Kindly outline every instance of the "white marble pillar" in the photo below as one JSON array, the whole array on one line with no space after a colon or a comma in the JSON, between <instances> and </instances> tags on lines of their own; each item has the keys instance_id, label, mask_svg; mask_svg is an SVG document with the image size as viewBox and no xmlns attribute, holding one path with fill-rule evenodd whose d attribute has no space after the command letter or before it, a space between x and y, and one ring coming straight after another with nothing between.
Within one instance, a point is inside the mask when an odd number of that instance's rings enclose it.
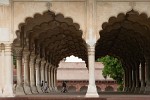
<instances>
[{"instance_id":1,"label":"white marble pillar","mask_svg":"<svg viewBox=\"0 0 150 100\"><path fill-rule=\"evenodd\" d=\"M41 64L41 83L42 81L45 82L45 74L44 69L46 62L44 59L42 59Z\"/></svg>"},{"instance_id":2,"label":"white marble pillar","mask_svg":"<svg viewBox=\"0 0 150 100\"><path fill-rule=\"evenodd\" d=\"M132 81L132 87L131 92L134 92L135 91L136 81L136 72L134 68L132 71L132 78L133 76Z\"/></svg>"},{"instance_id":3,"label":"white marble pillar","mask_svg":"<svg viewBox=\"0 0 150 100\"><path fill-rule=\"evenodd\" d=\"M150 58L146 58L146 84L145 93L148 94L150 93Z\"/></svg>"},{"instance_id":4,"label":"white marble pillar","mask_svg":"<svg viewBox=\"0 0 150 100\"><path fill-rule=\"evenodd\" d=\"M4 77L4 81L5 79L4 83L3 96L8 97L13 97L14 96L13 89L13 61L12 54L11 49L12 51L11 46L11 44L5 44L5 60L4 65L5 63L5 70L4 68L5 74L3 75Z\"/></svg>"},{"instance_id":5,"label":"white marble pillar","mask_svg":"<svg viewBox=\"0 0 150 100\"><path fill-rule=\"evenodd\" d=\"M52 64L51 71L51 83L52 91L56 90L54 88L54 66Z\"/></svg>"},{"instance_id":6,"label":"white marble pillar","mask_svg":"<svg viewBox=\"0 0 150 100\"><path fill-rule=\"evenodd\" d=\"M25 94L23 86L23 79L22 66L22 48L20 47L16 47L15 50L16 60L17 74L17 80L16 93L18 95L24 95Z\"/></svg>"},{"instance_id":7,"label":"white marble pillar","mask_svg":"<svg viewBox=\"0 0 150 100\"><path fill-rule=\"evenodd\" d=\"M30 56L30 85L32 93L36 93L34 94L38 93L35 82L35 57L36 57L34 52L32 52Z\"/></svg>"},{"instance_id":8,"label":"white marble pillar","mask_svg":"<svg viewBox=\"0 0 150 100\"><path fill-rule=\"evenodd\" d=\"M57 88L57 68L55 66L54 71L54 90L57 91L58 91Z\"/></svg>"},{"instance_id":9,"label":"white marble pillar","mask_svg":"<svg viewBox=\"0 0 150 100\"><path fill-rule=\"evenodd\" d=\"M49 63L46 63L45 66L44 70L45 78L45 82L49 81L48 80L47 77L48 79L47 74L47 69L49 65Z\"/></svg>"},{"instance_id":10,"label":"white marble pillar","mask_svg":"<svg viewBox=\"0 0 150 100\"><path fill-rule=\"evenodd\" d=\"M128 68L129 74L129 87L128 92L131 92L132 86L132 77L133 79L132 74L132 68L130 68L129 70Z\"/></svg>"},{"instance_id":11,"label":"white marble pillar","mask_svg":"<svg viewBox=\"0 0 150 100\"><path fill-rule=\"evenodd\" d=\"M3 63L4 58L3 60L4 51L4 49L2 54L2 46L0 49L0 63L1 61L0 68L0 81L1 79L0 84L0 97L2 97L3 84L3 69L4 67L3 65L4 61Z\"/></svg>"},{"instance_id":12,"label":"white marble pillar","mask_svg":"<svg viewBox=\"0 0 150 100\"><path fill-rule=\"evenodd\" d=\"M47 82L48 87L47 92L50 92L49 83L49 67L50 65L48 61L46 64L45 71L45 75Z\"/></svg>"},{"instance_id":13,"label":"white marble pillar","mask_svg":"<svg viewBox=\"0 0 150 100\"><path fill-rule=\"evenodd\" d=\"M88 45L88 62L89 76L89 82L88 89L86 95L86 97L99 97L99 95L98 95L95 83L95 46L92 46Z\"/></svg>"},{"instance_id":14,"label":"white marble pillar","mask_svg":"<svg viewBox=\"0 0 150 100\"><path fill-rule=\"evenodd\" d=\"M23 52L24 64L24 90L26 94L32 94L31 91L29 79L29 55L30 53L27 49L26 47Z\"/></svg>"},{"instance_id":15,"label":"white marble pillar","mask_svg":"<svg viewBox=\"0 0 150 100\"><path fill-rule=\"evenodd\" d=\"M136 69L136 82L135 93L139 93L140 87L140 83L139 70L139 65Z\"/></svg>"},{"instance_id":16,"label":"white marble pillar","mask_svg":"<svg viewBox=\"0 0 150 100\"><path fill-rule=\"evenodd\" d=\"M41 85L40 76L40 64L41 58L39 57L37 57L35 66L36 72L36 86L39 93L42 93Z\"/></svg>"},{"instance_id":17,"label":"white marble pillar","mask_svg":"<svg viewBox=\"0 0 150 100\"><path fill-rule=\"evenodd\" d=\"M145 89L145 84L146 86L145 81L145 62L142 62L141 65L141 84L140 93L144 93Z\"/></svg>"},{"instance_id":18,"label":"white marble pillar","mask_svg":"<svg viewBox=\"0 0 150 100\"><path fill-rule=\"evenodd\" d=\"M48 76L49 81L48 79L49 83L48 81L49 91L52 91L51 80L51 65L50 63L48 71L49 77Z\"/></svg>"}]
</instances>

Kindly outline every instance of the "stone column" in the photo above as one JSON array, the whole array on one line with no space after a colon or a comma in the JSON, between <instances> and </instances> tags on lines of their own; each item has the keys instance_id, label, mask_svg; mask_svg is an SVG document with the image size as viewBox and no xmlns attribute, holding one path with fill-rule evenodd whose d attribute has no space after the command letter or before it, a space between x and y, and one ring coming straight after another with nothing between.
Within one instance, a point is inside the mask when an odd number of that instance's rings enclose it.
<instances>
[{"instance_id":1,"label":"stone column","mask_svg":"<svg viewBox=\"0 0 150 100\"><path fill-rule=\"evenodd\" d=\"M57 91L57 68L55 66L54 71L54 90Z\"/></svg>"},{"instance_id":2,"label":"stone column","mask_svg":"<svg viewBox=\"0 0 150 100\"><path fill-rule=\"evenodd\" d=\"M54 88L54 73L53 69L54 71L54 66L52 64L51 71L51 83L52 91L56 90Z\"/></svg>"},{"instance_id":3,"label":"stone column","mask_svg":"<svg viewBox=\"0 0 150 100\"><path fill-rule=\"evenodd\" d=\"M131 92L132 86L132 68L130 69L131 68L128 69L129 73L129 87L128 92Z\"/></svg>"},{"instance_id":4,"label":"stone column","mask_svg":"<svg viewBox=\"0 0 150 100\"><path fill-rule=\"evenodd\" d=\"M86 95L86 97L99 97L99 95L98 95L95 83L95 65L94 67L95 63L95 47L93 46L88 46L88 62L89 76L89 82L88 89Z\"/></svg>"},{"instance_id":5,"label":"stone column","mask_svg":"<svg viewBox=\"0 0 150 100\"><path fill-rule=\"evenodd\" d=\"M24 90L26 94L32 94L31 91L29 79L29 56L30 52L26 49L23 51L24 65Z\"/></svg>"},{"instance_id":6,"label":"stone column","mask_svg":"<svg viewBox=\"0 0 150 100\"><path fill-rule=\"evenodd\" d=\"M47 83L48 87L47 92L50 92L49 81L49 79L50 75L49 77L50 71L49 72L50 65L47 61L47 66L46 64L47 68L46 70L48 71L46 71L47 75Z\"/></svg>"},{"instance_id":7,"label":"stone column","mask_svg":"<svg viewBox=\"0 0 150 100\"><path fill-rule=\"evenodd\" d=\"M142 62L141 65L141 84L140 93L144 93L146 84L145 83L145 62Z\"/></svg>"},{"instance_id":8,"label":"stone column","mask_svg":"<svg viewBox=\"0 0 150 100\"><path fill-rule=\"evenodd\" d=\"M30 56L30 84L32 93L38 93L35 82L35 57L36 57L34 52L32 52Z\"/></svg>"},{"instance_id":9,"label":"stone column","mask_svg":"<svg viewBox=\"0 0 150 100\"><path fill-rule=\"evenodd\" d=\"M49 81L48 79L49 83L49 90L52 91L51 80L51 69L52 67L50 63L48 71L49 77Z\"/></svg>"},{"instance_id":10,"label":"stone column","mask_svg":"<svg viewBox=\"0 0 150 100\"><path fill-rule=\"evenodd\" d=\"M125 92L128 91L129 85L129 73L127 69L123 71L125 72L124 75L124 82L125 86L124 90Z\"/></svg>"},{"instance_id":11,"label":"stone column","mask_svg":"<svg viewBox=\"0 0 150 100\"><path fill-rule=\"evenodd\" d=\"M149 95L150 91L150 58L146 58L146 84L145 93L147 94L148 93Z\"/></svg>"},{"instance_id":12,"label":"stone column","mask_svg":"<svg viewBox=\"0 0 150 100\"><path fill-rule=\"evenodd\" d=\"M4 83L3 96L8 97L13 97L14 96L13 91L13 64L12 60L13 62L11 48L11 44L5 44L5 60L4 65L5 63L4 73L5 71L4 78Z\"/></svg>"},{"instance_id":13,"label":"stone column","mask_svg":"<svg viewBox=\"0 0 150 100\"><path fill-rule=\"evenodd\" d=\"M42 59L41 64L41 83L43 81L44 84L45 82L45 76L44 69L46 62L44 59Z\"/></svg>"},{"instance_id":14,"label":"stone column","mask_svg":"<svg viewBox=\"0 0 150 100\"><path fill-rule=\"evenodd\" d=\"M45 82L47 82L47 69L49 65L47 62L45 65L44 71L45 73L44 72L45 76Z\"/></svg>"},{"instance_id":15,"label":"stone column","mask_svg":"<svg viewBox=\"0 0 150 100\"><path fill-rule=\"evenodd\" d=\"M5 62L3 61L4 60L4 50L5 48L2 50L2 44L1 44L1 48L0 48L0 62L2 63L0 64L0 79L1 81L0 81L0 97L2 97L3 83L5 81L3 80L3 70L4 70L4 64L3 63ZM2 52L3 51L3 52Z\"/></svg>"},{"instance_id":16,"label":"stone column","mask_svg":"<svg viewBox=\"0 0 150 100\"><path fill-rule=\"evenodd\" d=\"M139 66L137 66L136 71L136 82L135 93L139 93L140 88L139 84L140 86L139 75Z\"/></svg>"},{"instance_id":17,"label":"stone column","mask_svg":"<svg viewBox=\"0 0 150 100\"><path fill-rule=\"evenodd\" d=\"M42 93L41 85L39 84L41 84L40 77L40 62L41 60L39 56L36 60L35 68L36 70L36 86L39 93Z\"/></svg>"},{"instance_id":18,"label":"stone column","mask_svg":"<svg viewBox=\"0 0 150 100\"><path fill-rule=\"evenodd\" d=\"M25 93L23 87L23 82L22 78L23 80L22 67L22 48L20 47L17 48L16 46L15 50L16 60L17 74L17 80L16 93L18 95L24 95Z\"/></svg>"},{"instance_id":19,"label":"stone column","mask_svg":"<svg viewBox=\"0 0 150 100\"><path fill-rule=\"evenodd\" d=\"M132 81L132 87L131 92L134 92L136 84L136 72L134 68L132 71L132 78L133 76Z\"/></svg>"}]
</instances>

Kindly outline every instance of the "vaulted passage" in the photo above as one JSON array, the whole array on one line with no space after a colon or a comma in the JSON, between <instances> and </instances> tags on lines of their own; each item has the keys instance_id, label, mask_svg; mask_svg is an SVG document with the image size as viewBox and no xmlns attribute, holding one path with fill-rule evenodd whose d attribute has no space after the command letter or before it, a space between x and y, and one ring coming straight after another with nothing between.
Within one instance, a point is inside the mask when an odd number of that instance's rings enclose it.
<instances>
[{"instance_id":1,"label":"vaulted passage","mask_svg":"<svg viewBox=\"0 0 150 100\"><path fill-rule=\"evenodd\" d=\"M101 38L97 41L96 46L96 59L106 55L110 55L116 57L121 60L124 69L125 77L125 86L124 91L128 92L139 93L150 93L150 44L150 18L144 13L140 14L137 12L133 10L131 10L125 14L121 13L116 17L111 17L108 22L103 23L102 28L102 29L99 33Z\"/></svg>"},{"instance_id":2,"label":"vaulted passage","mask_svg":"<svg viewBox=\"0 0 150 100\"><path fill-rule=\"evenodd\" d=\"M42 14L35 14L33 18L30 17L26 18L25 23L21 23L19 26L19 30L16 32L17 38L15 39L13 44L14 54L16 56L17 62L17 79L16 94L22 94L41 93L43 92L41 88L40 83L43 81L48 83L48 91L55 91L57 90L56 85L56 78L58 65L61 60L66 57L72 55L82 58L85 62L88 68L87 48L86 43L82 38L82 30L81 32L80 27L76 22L75 24L71 18L66 18L61 14L56 14L50 11L47 11ZM24 80L22 80L22 72L21 74L22 68L22 64L24 67Z\"/></svg>"}]
</instances>

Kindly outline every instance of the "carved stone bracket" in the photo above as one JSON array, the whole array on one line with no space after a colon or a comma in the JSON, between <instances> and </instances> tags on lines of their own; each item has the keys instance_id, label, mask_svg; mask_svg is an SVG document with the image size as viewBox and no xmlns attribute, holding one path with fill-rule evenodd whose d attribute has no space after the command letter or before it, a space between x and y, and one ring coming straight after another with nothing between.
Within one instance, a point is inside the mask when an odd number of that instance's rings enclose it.
<instances>
[{"instance_id":1,"label":"carved stone bracket","mask_svg":"<svg viewBox=\"0 0 150 100\"><path fill-rule=\"evenodd\" d=\"M20 60L22 57L22 48L20 47L15 47L14 52L15 50L15 55L17 60Z\"/></svg>"}]
</instances>

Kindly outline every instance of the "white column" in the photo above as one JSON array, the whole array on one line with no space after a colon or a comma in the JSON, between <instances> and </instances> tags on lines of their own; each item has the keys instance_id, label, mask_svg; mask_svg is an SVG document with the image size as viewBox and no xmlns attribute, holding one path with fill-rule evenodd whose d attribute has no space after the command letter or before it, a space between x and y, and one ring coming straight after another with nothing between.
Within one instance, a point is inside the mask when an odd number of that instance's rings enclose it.
<instances>
[{"instance_id":1,"label":"white column","mask_svg":"<svg viewBox=\"0 0 150 100\"><path fill-rule=\"evenodd\" d=\"M149 94L150 92L150 58L146 58L146 67L145 65L146 71L146 75L145 73L146 77L145 76L146 79L146 84L145 93Z\"/></svg>"},{"instance_id":2,"label":"white column","mask_svg":"<svg viewBox=\"0 0 150 100\"><path fill-rule=\"evenodd\" d=\"M89 46L88 44L88 62L89 76L89 82L88 89L86 95L86 97L99 97L99 95L98 95L95 83L95 65L94 67L95 63L95 47L93 46Z\"/></svg>"},{"instance_id":3,"label":"white column","mask_svg":"<svg viewBox=\"0 0 150 100\"><path fill-rule=\"evenodd\" d=\"M1 79L0 84L0 98L2 96L3 84L3 77L2 79L3 73L2 74L3 71L3 67L4 69L3 64L3 56L4 52L3 53L2 55L2 44L1 43L0 54L0 63L1 61L0 70L0 81ZM4 48L3 50L4 51Z\"/></svg>"},{"instance_id":4,"label":"white column","mask_svg":"<svg viewBox=\"0 0 150 100\"><path fill-rule=\"evenodd\" d=\"M24 64L24 90L26 94L32 94L31 91L29 79L29 56L30 52L26 49L25 48L23 52Z\"/></svg>"},{"instance_id":5,"label":"white column","mask_svg":"<svg viewBox=\"0 0 150 100\"><path fill-rule=\"evenodd\" d=\"M44 71L45 71L44 75L45 73L45 82L47 82L47 68L49 65L47 62L45 65Z\"/></svg>"},{"instance_id":6,"label":"white column","mask_svg":"<svg viewBox=\"0 0 150 100\"><path fill-rule=\"evenodd\" d=\"M25 94L24 91L23 86L23 82L22 78L23 80L22 67L22 48L20 47L16 47L15 50L16 60L17 74L17 80L16 93L18 95L24 95Z\"/></svg>"},{"instance_id":7,"label":"white column","mask_svg":"<svg viewBox=\"0 0 150 100\"><path fill-rule=\"evenodd\" d=\"M54 88L54 73L53 69L54 71L54 66L52 64L51 71L51 83L52 91L56 90Z\"/></svg>"},{"instance_id":8,"label":"white column","mask_svg":"<svg viewBox=\"0 0 150 100\"><path fill-rule=\"evenodd\" d=\"M4 61L5 65L5 68L4 66L5 69L4 68L5 73L3 76L5 81L4 82L3 96L8 97L13 97L14 96L13 91L13 64L12 60L13 62L11 48L11 44L5 44L5 63Z\"/></svg>"},{"instance_id":9,"label":"white column","mask_svg":"<svg viewBox=\"0 0 150 100\"><path fill-rule=\"evenodd\" d=\"M42 81L45 82L45 78L44 75L45 77L44 73L44 69L46 61L42 59L41 64L41 83Z\"/></svg>"},{"instance_id":10,"label":"white column","mask_svg":"<svg viewBox=\"0 0 150 100\"><path fill-rule=\"evenodd\" d=\"M34 52L32 52L30 56L30 84L32 93L38 93L37 90L35 83L35 57L36 57Z\"/></svg>"},{"instance_id":11,"label":"white column","mask_svg":"<svg viewBox=\"0 0 150 100\"><path fill-rule=\"evenodd\" d=\"M50 92L49 83L49 76L50 78L49 73L49 67L50 65L48 61L46 64L45 71L45 75L47 82L48 87L47 92Z\"/></svg>"},{"instance_id":12,"label":"white column","mask_svg":"<svg viewBox=\"0 0 150 100\"><path fill-rule=\"evenodd\" d=\"M140 93L144 93L145 89L145 84L146 86L145 81L145 62L142 62L141 65L141 84Z\"/></svg>"},{"instance_id":13,"label":"white column","mask_svg":"<svg viewBox=\"0 0 150 100\"><path fill-rule=\"evenodd\" d=\"M49 82L48 83L50 92L51 90L52 92L51 80L51 65L50 63L48 71L49 77L48 76L49 81L48 79Z\"/></svg>"},{"instance_id":14,"label":"white column","mask_svg":"<svg viewBox=\"0 0 150 100\"><path fill-rule=\"evenodd\" d=\"M35 69L36 67L36 86L39 93L42 93L42 90L40 84L41 84L40 77L40 64L41 58L39 56L36 60Z\"/></svg>"},{"instance_id":15,"label":"white column","mask_svg":"<svg viewBox=\"0 0 150 100\"><path fill-rule=\"evenodd\" d=\"M54 88L56 92L57 90L57 68L54 68Z\"/></svg>"}]
</instances>

